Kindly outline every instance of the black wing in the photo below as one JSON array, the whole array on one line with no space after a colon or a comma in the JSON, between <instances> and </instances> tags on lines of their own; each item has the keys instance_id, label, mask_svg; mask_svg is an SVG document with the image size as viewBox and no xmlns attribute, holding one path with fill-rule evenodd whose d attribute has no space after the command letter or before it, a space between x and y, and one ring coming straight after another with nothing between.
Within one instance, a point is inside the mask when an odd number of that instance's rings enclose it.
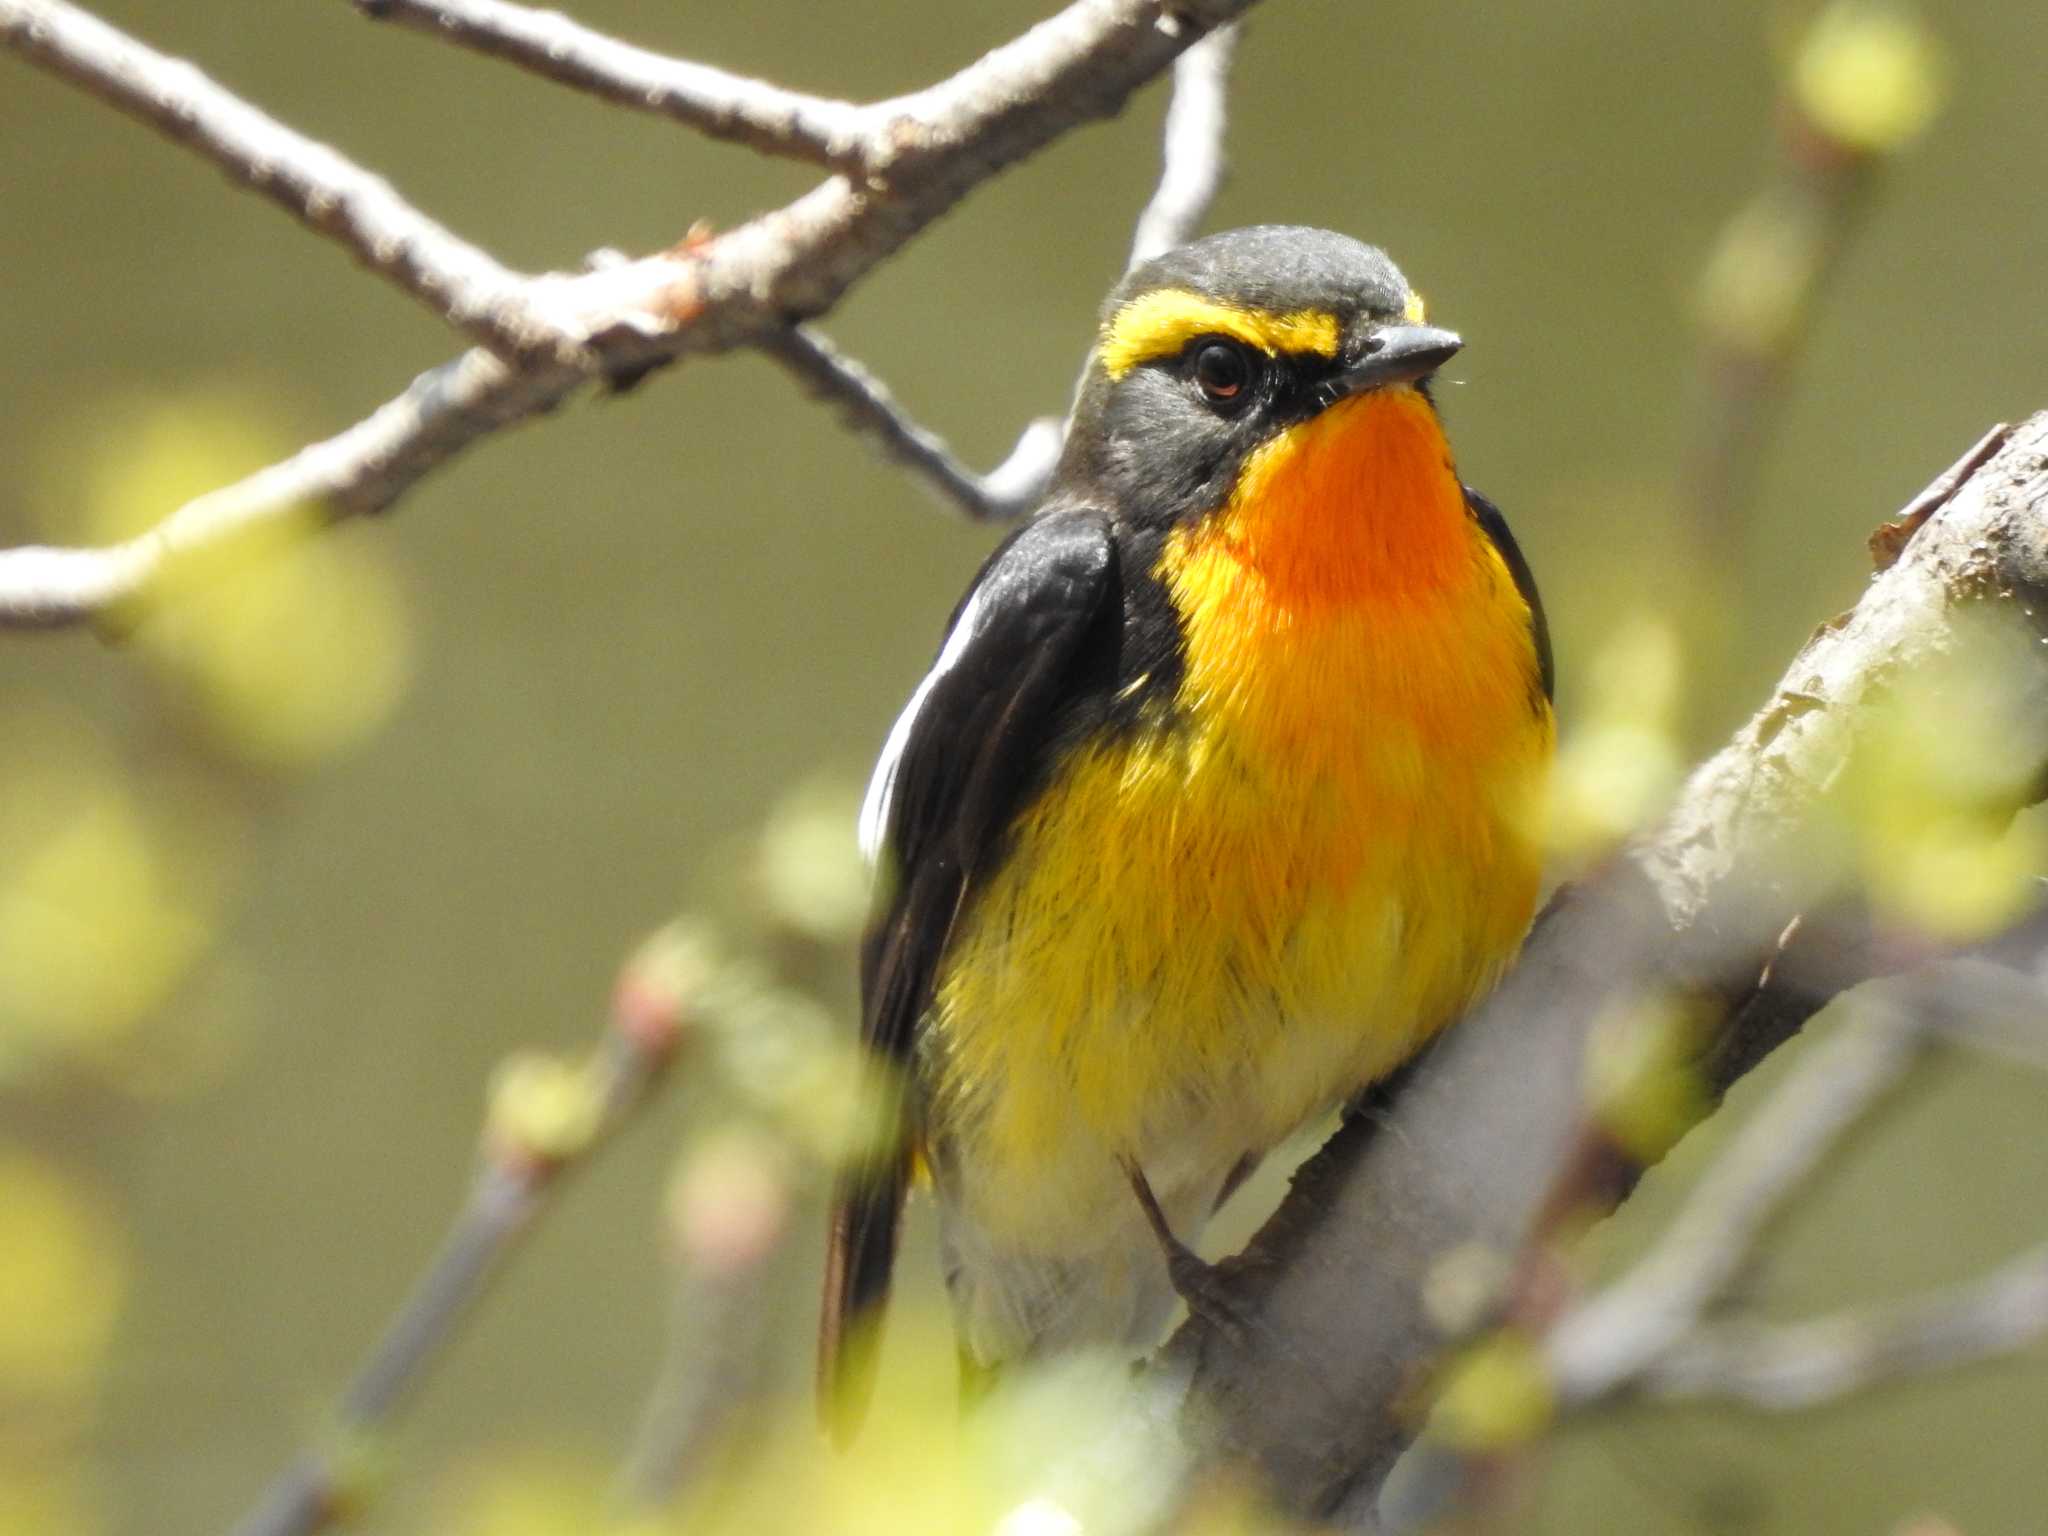
<instances>
[{"instance_id":1,"label":"black wing","mask_svg":"<svg viewBox=\"0 0 2048 1536\"><path fill-rule=\"evenodd\" d=\"M956 612L938 660L890 737L862 819L878 872L878 898L862 948L863 1040L883 1093L900 1093L955 916L980 866L995 848L1050 751L1054 715L1073 693L1082 657L1097 645L1114 645L1120 610L1115 547L1105 518L1090 510L1042 514L996 550ZM845 1440L857 1429L873 1385L873 1324L887 1293L913 1150L907 1129L840 1175L832 1205L819 1342L820 1407L836 1437Z\"/></svg>"},{"instance_id":2,"label":"black wing","mask_svg":"<svg viewBox=\"0 0 2048 1536\"><path fill-rule=\"evenodd\" d=\"M1554 700L1554 663L1547 622L1533 573L1499 508L1467 485L1464 493L1472 515L1499 551L1519 592L1530 609L1532 634L1537 655L1541 688L1545 700Z\"/></svg>"}]
</instances>

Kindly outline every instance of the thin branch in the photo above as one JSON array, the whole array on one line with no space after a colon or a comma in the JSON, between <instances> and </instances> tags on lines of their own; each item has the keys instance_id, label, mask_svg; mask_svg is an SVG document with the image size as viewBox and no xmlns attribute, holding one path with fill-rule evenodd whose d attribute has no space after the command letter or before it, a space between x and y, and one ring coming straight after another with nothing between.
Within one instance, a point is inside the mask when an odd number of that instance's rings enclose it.
<instances>
[{"instance_id":1,"label":"thin branch","mask_svg":"<svg viewBox=\"0 0 2048 1536\"><path fill-rule=\"evenodd\" d=\"M1918 1008L1865 1004L1850 1023L1814 1049L1714 1161L1650 1255L1623 1278L1569 1312L1552 1330L1546 1346L1549 1372L1561 1406L1572 1407L1612 1394L1691 1331L1744 1272L1768 1223L1872 1105L1902 1082L1926 1045L1928 1032Z\"/></svg>"},{"instance_id":2,"label":"thin branch","mask_svg":"<svg viewBox=\"0 0 2048 1536\"><path fill-rule=\"evenodd\" d=\"M346 1469L353 1441L371 1435L401 1403L428 1363L435 1359L470 1311L517 1237L526 1230L538 1206L541 1186L511 1169L486 1164L435 1257L354 1382L344 1394L323 1445L302 1450L234 1527L233 1536L301 1536L336 1523L351 1501Z\"/></svg>"},{"instance_id":3,"label":"thin branch","mask_svg":"<svg viewBox=\"0 0 2048 1536\"><path fill-rule=\"evenodd\" d=\"M515 1244L545 1208L562 1175L606 1145L645 1099L645 1091L671 1060L686 1022L687 998L661 994L648 966L630 963L622 978L611 1021L587 1076L555 1070L532 1100L539 1108L495 1102L479 1171L442 1245L340 1401L320 1444L307 1447L283 1470L234 1529L234 1536L306 1536L345 1519L360 1492L352 1486L351 1461L399 1410L472 1312Z\"/></svg>"},{"instance_id":4,"label":"thin branch","mask_svg":"<svg viewBox=\"0 0 2048 1536\"><path fill-rule=\"evenodd\" d=\"M685 1166L671 1199L672 1289L665 1355L619 1478L619 1499L628 1511L653 1515L700 1481L730 1445L734 1426L756 1407L782 1340L777 1312L762 1301L776 1264L788 1251L794 1195L783 1149L740 1131L700 1146Z\"/></svg>"},{"instance_id":5,"label":"thin branch","mask_svg":"<svg viewBox=\"0 0 2048 1536\"><path fill-rule=\"evenodd\" d=\"M762 338L761 349L795 375L816 398L836 406L849 429L872 439L884 455L902 465L940 497L977 521L1006 521L1029 511L1043 496L1056 469L1062 442L1062 422L1046 416L1030 422L1005 462L985 476L975 474L954 456L942 438L912 418L877 377L812 327L800 326ZM1228 75L1237 36L1235 24L1215 30L1180 56L1174 67L1172 92L1164 124L1161 179L1137 223L1131 267L1185 242L1204 218L1222 178Z\"/></svg>"},{"instance_id":6,"label":"thin branch","mask_svg":"<svg viewBox=\"0 0 2048 1536\"><path fill-rule=\"evenodd\" d=\"M1204 219L1224 176L1228 78L1239 30L1234 25L1218 29L1179 57L1175 64L1173 90L1164 125L1163 168L1157 187L1138 221L1128 265L1134 267L1187 242Z\"/></svg>"},{"instance_id":7,"label":"thin branch","mask_svg":"<svg viewBox=\"0 0 2048 1536\"><path fill-rule=\"evenodd\" d=\"M1707 1320L1750 1263L1765 1229L1860 1119L1903 1080L1930 1045L1971 1040L2008 1053L2048 1042L2048 995L2037 980L1984 960L1961 959L1922 968L1874 996L1858 998L1850 1023L1808 1055L1714 1161L1651 1252L1626 1275L1569 1311L1549 1332L1545 1353L1560 1407L1571 1408L1612 1396L1654 1376L1664 1381L1698 1379L1710 1360L1726 1367L1737 1354L1752 1377L1762 1370L1741 1341L1759 1332L1752 1324L1712 1330ZM1861 1322L1843 1325L1843 1349L1870 1340ZM1826 1370L1818 1363L1793 1375L1818 1381ZM1812 1340L1830 1339L1832 1323L1816 1323ZM2039 923L2031 918L2020 929L2037 932Z\"/></svg>"},{"instance_id":8,"label":"thin branch","mask_svg":"<svg viewBox=\"0 0 2048 1536\"><path fill-rule=\"evenodd\" d=\"M1062 430L1057 420L1042 417L1029 423L1007 461L984 478L957 460L943 439L911 418L879 379L813 327L799 325L763 338L759 349L794 375L813 397L836 408L843 423L971 519L998 522L1019 516L1038 501L1058 456Z\"/></svg>"},{"instance_id":9,"label":"thin branch","mask_svg":"<svg viewBox=\"0 0 2048 1536\"><path fill-rule=\"evenodd\" d=\"M1783 1412L1848 1394L1887 1378L1954 1368L2022 1347L2048 1329L2048 1246L1996 1274L1911 1303L1863 1308L1788 1326L1728 1314L1734 1291L1752 1270L1766 1234L1881 1102L1918 1078L1913 1071L1980 997L1977 983L1990 977L1949 961L1857 999L1848 1024L1808 1053L1712 1162L1649 1253L1619 1280L1576 1303L1539 1334L1544 1319L1508 1312L1508 1338L1537 1341L1545 1426L1598 1405L1643 1399L1669 1403L1717 1398ZM1448 1426L1436 1421L1370 1500L1359 1498L1350 1510L1368 1529L1403 1536L1456 1519L1489 1526L1501 1519L1538 1442L1461 1444L1455 1411ZM2038 1021L2042 992L2025 982ZM2009 989L1993 984L1988 996L2003 1003Z\"/></svg>"},{"instance_id":10,"label":"thin branch","mask_svg":"<svg viewBox=\"0 0 2048 1536\"><path fill-rule=\"evenodd\" d=\"M1664 1401L1722 1400L1774 1412L1802 1409L1893 1381L1952 1369L2019 1352L2048 1337L2048 1243L2025 1251L1987 1274L1908 1302L1860 1309L1787 1326L1748 1322L1705 1327L1682 1340L1643 1373L1636 1385L1647 1396Z\"/></svg>"},{"instance_id":11,"label":"thin branch","mask_svg":"<svg viewBox=\"0 0 2048 1536\"><path fill-rule=\"evenodd\" d=\"M561 14L495 0L352 0L365 15L406 25L521 67L614 104L672 119L719 139L740 143L763 153L794 158L837 169L858 170L869 131L866 110L854 103L806 94L631 45L584 26Z\"/></svg>"},{"instance_id":12,"label":"thin branch","mask_svg":"<svg viewBox=\"0 0 2048 1536\"><path fill-rule=\"evenodd\" d=\"M2048 986L2036 967L2048 947L2048 914L2037 912L2008 932L2031 945L2025 973L1999 961L1971 956L1942 966L1944 995L1926 1008L1926 1021L1947 1040L2015 1065L2048 1071Z\"/></svg>"},{"instance_id":13,"label":"thin branch","mask_svg":"<svg viewBox=\"0 0 2048 1536\"><path fill-rule=\"evenodd\" d=\"M578 340L539 308L532 283L417 210L384 181L329 148L287 127L212 81L190 63L157 52L63 0L0 0L0 42L207 158L239 183L279 204L308 226L345 246L366 266L422 300L483 344L511 355L574 349Z\"/></svg>"},{"instance_id":14,"label":"thin branch","mask_svg":"<svg viewBox=\"0 0 2048 1536\"><path fill-rule=\"evenodd\" d=\"M239 536L317 507L329 520L377 512L467 445L558 401L583 380L580 374L568 369L515 371L489 350L475 349L429 372L362 422L239 481L187 502L149 531L124 543L96 550L26 546L0 551L0 628L60 628L88 621L122 625L137 601L179 560L221 547Z\"/></svg>"},{"instance_id":15,"label":"thin branch","mask_svg":"<svg viewBox=\"0 0 2048 1536\"><path fill-rule=\"evenodd\" d=\"M567 347L507 362L473 353L432 372L363 423L225 490L187 505L143 538L106 550L28 548L0 552L0 627L53 628L103 620L143 600L170 561L262 523L298 515L307 496L325 498L329 520L384 507L463 446L556 406L590 375L628 382L688 354L751 344L832 307L847 289L977 186L1087 118L1107 115L1205 32L1242 14L1255 0L1080 0L930 90L871 107L870 176L887 176L888 197L834 176L787 206L715 238L582 274L553 274L526 280L516 312L494 310L493 343L522 340L527 325ZM57 0L0 0L6 42L89 83L105 75L110 100L153 121L179 122L185 106L152 107L154 87L171 84L208 108L204 123L269 129L271 121L208 83L187 65L160 58ZM311 208L329 216L320 178L246 157L254 184L303 186ZM1013 467L986 482L992 497L1022 501L1025 470ZM151 64L142 85L121 61L140 56ZM317 165L332 152L293 137L272 144L307 146ZM464 316L479 296L463 290L448 299ZM402 267L402 250L374 250ZM206 139L174 134L214 154Z\"/></svg>"},{"instance_id":16,"label":"thin branch","mask_svg":"<svg viewBox=\"0 0 2048 1536\"><path fill-rule=\"evenodd\" d=\"M1695 427L1685 488L1698 534L1720 538L1747 506L1806 333L1885 172L1927 127L1941 100L1939 50L1931 36L1908 16L1870 12L1831 12L1816 16L1799 40L1773 120L1779 135L1773 164L1764 183L1724 226L1702 276L1699 305L1705 397L1693 414ZM1813 81L1835 76L1877 35L1904 78L1892 88L1894 102L1918 95L1922 106L1897 112L1882 128L1843 122Z\"/></svg>"}]
</instances>

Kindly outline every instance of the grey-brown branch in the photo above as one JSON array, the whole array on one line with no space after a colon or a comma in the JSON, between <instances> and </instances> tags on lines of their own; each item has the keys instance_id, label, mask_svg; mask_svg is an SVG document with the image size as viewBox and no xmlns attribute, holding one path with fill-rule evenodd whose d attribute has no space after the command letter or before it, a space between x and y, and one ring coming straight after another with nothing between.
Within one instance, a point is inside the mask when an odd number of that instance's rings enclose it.
<instances>
[{"instance_id":1,"label":"grey-brown branch","mask_svg":"<svg viewBox=\"0 0 2048 1536\"><path fill-rule=\"evenodd\" d=\"M324 1436L294 1457L234 1528L233 1536L306 1536L346 1520L360 1500L360 1490L351 1486L350 1463L387 1426L472 1313L515 1245L547 1206L563 1175L608 1143L645 1100L647 1088L670 1061L684 1021L679 1007L655 1030L645 1026L648 1010L618 1007L589 1071L589 1128L561 1145L539 1147L488 1134L476 1177L442 1244L337 1404Z\"/></svg>"}]
</instances>

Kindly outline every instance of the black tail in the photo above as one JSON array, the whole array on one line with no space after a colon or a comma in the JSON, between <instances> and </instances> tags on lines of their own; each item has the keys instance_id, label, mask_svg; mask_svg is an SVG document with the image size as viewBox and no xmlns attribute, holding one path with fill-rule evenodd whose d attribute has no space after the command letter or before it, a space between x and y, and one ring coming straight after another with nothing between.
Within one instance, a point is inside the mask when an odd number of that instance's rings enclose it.
<instances>
[{"instance_id":1,"label":"black tail","mask_svg":"<svg viewBox=\"0 0 2048 1536\"><path fill-rule=\"evenodd\" d=\"M873 1162L841 1175L831 1209L819 1335L818 1370L819 1408L822 1422L836 1444L845 1448L860 1430L872 1398L882 1322L897 1247L901 1213L909 1180L910 1160L906 1149L880 1154Z\"/></svg>"}]
</instances>

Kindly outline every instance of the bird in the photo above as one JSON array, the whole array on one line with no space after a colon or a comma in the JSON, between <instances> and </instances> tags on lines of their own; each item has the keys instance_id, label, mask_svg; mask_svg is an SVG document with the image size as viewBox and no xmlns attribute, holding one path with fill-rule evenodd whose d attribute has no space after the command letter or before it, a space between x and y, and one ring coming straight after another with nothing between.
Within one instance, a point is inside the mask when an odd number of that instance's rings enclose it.
<instances>
[{"instance_id":1,"label":"bird","mask_svg":"<svg viewBox=\"0 0 2048 1536\"><path fill-rule=\"evenodd\" d=\"M1553 654L1535 579L1502 514L1460 479L1430 381L1461 348L1382 250L1329 230L1266 224L1205 237L1132 268L1105 301L1050 485L1036 511L992 552L951 614L934 662L887 734L858 828L876 883L860 954L863 1069L883 1130L840 1171L832 1194L819 1343L820 1411L842 1444L864 1420L907 1192L928 1178L965 1383L1078 1348L1144 1351L1161 1336L1178 1296L1200 1299L1191 1247L1223 1197L1276 1145L1385 1078L1499 979L1527 929L1541 877L1541 797L1555 742Z\"/></svg>"}]
</instances>

